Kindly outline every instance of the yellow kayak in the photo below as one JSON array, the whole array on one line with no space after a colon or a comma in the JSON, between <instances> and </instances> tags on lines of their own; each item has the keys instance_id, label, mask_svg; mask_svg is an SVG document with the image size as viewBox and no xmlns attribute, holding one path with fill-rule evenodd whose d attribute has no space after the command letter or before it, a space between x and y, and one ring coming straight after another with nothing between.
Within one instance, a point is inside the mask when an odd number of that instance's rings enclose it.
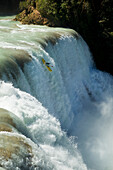
<instances>
[{"instance_id":1,"label":"yellow kayak","mask_svg":"<svg viewBox=\"0 0 113 170\"><path fill-rule=\"evenodd\" d=\"M52 72L51 68L50 67L46 65L46 61L42 58L42 61L43 63L50 72Z\"/></svg>"}]
</instances>

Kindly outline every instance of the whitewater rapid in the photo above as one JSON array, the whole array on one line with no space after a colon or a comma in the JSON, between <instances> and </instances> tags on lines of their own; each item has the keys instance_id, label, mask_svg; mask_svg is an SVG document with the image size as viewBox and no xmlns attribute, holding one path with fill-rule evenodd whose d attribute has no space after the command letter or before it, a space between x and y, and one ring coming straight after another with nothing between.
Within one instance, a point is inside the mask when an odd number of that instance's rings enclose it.
<instances>
[{"instance_id":1,"label":"whitewater rapid","mask_svg":"<svg viewBox=\"0 0 113 170\"><path fill-rule=\"evenodd\" d=\"M112 76L107 73L102 72L96 69L92 56L87 45L79 34L70 29L58 28L51 28L44 26L24 25L6 18L0 18L0 79L0 107L11 112L16 116L15 121L16 126L19 132L15 131L11 133L5 131L5 135L12 136L21 137L32 147L32 155L30 167L26 164L24 168L28 169L63 170L102 170L113 169L112 156L113 158L113 145L112 143L113 137L112 133L113 129L113 117L112 113L113 107L113 89L112 91L113 80ZM23 169L24 159L22 161L20 156L18 161L14 155L8 162L0 158L0 164L7 169ZM52 73L47 69L41 60L44 59L52 65ZM17 119L21 121L20 127ZM0 132L1 136L4 132Z\"/></svg>"}]
</instances>

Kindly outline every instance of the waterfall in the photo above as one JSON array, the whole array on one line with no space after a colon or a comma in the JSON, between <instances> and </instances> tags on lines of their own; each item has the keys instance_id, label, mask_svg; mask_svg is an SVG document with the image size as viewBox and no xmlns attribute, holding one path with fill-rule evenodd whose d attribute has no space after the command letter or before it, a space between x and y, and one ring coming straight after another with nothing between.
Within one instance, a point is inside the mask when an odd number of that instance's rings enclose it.
<instances>
[{"instance_id":1,"label":"waterfall","mask_svg":"<svg viewBox=\"0 0 113 170\"><path fill-rule=\"evenodd\" d=\"M16 144L13 145L9 143L5 145L11 145L13 149L8 150L10 154L8 155L1 154L2 158L0 160L1 167L8 169L43 169L48 170L52 169L61 170L87 170L113 169L112 157L113 155L112 133L113 127L112 122L113 92L112 88L113 82L112 76L107 73L97 70L93 61L93 58L87 45L80 35L73 30L61 28L50 28L45 26L27 25L23 25L8 18L0 18L0 92L0 103L1 129L5 128L6 130L0 130L0 138L6 141L6 138L12 139ZM42 62L43 58L47 64L48 62L50 67ZM19 148L19 154L15 153L16 148ZM3 150L5 144L1 143L0 144ZM17 146L21 140L22 146ZM27 145L25 153L23 151ZM52 70L50 73L49 67ZM10 156L12 151L12 156Z\"/></svg>"}]
</instances>

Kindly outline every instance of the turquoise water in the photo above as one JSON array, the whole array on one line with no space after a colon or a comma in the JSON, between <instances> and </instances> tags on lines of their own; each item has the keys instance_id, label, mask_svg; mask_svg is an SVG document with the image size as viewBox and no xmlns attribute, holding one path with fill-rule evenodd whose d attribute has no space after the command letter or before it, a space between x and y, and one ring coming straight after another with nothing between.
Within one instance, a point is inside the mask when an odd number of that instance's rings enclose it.
<instances>
[{"instance_id":1,"label":"turquoise water","mask_svg":"<svg viewBox=\"0 0 113 170\"><path fill-rule=\"evenodd\" d=\"M21 23L14 21L10 18L6 17L7 18L0 18L0 89L0 108L3 108L15 114L18 118L26 126L28 135L24 133L24 128L19 127L18 119L14 120L19 132L5 132L5 135L21 136L32 148L33 157L30 160L31 164L30 168L21 157L15 158L19 155L14 154L11 160L0 159L3 165L2 166L7 169L22 169L24 163L24 169L43 169L48 170L52 169L57 170L97 170L112 169L113 167L112 158L113 154L112 150L113 146L112 141L113 137L112 132L113 127L112 122L113 92L112 88L113 82L113 78L109 74L101 72L95 68L92 56L87 45L79 34L70 29L58 28L50 28L45 26L27 25L22 25ZM42 59L49 63L52 70L52 72L49 71L42 61ZM4 134L0 131L0 135Z\"/></svg>"}]
</instances>

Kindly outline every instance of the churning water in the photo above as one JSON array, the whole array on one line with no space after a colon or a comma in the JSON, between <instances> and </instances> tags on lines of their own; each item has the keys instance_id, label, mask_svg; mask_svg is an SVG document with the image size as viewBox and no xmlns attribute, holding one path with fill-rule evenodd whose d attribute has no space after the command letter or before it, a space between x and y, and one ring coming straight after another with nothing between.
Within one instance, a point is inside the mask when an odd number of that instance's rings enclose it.
<instances>
[{"instance_id":1,"label":"churning water","mask_svg":"<svg viewBox=\"0 0 113 170\"><path fill-rule=\"evenodd\" d=\"M0 79L0 108L6 109L14 114L27 128L27 133L24 133L24 126L20 125L16 117L15 121L21 134L17 132L5 132L7 135L22 136L29 144L32 148L33 156L29 167L27 162L24 168L35 170L41 169L46 170L109 170L113 169L113 117L113 77L106 73L100 71L96 69L90 52L87 45L81 37L74 30L59 28L51 28L44 26L24 25L6 18L0 18ZM21 169L23 163L21 158L17 160L14 155L10 160L5 160L0 157L0 164L7 169ZM42 58L48 63L50 63L51 73L42 62Z\"/></svg>"}]
</instances>

